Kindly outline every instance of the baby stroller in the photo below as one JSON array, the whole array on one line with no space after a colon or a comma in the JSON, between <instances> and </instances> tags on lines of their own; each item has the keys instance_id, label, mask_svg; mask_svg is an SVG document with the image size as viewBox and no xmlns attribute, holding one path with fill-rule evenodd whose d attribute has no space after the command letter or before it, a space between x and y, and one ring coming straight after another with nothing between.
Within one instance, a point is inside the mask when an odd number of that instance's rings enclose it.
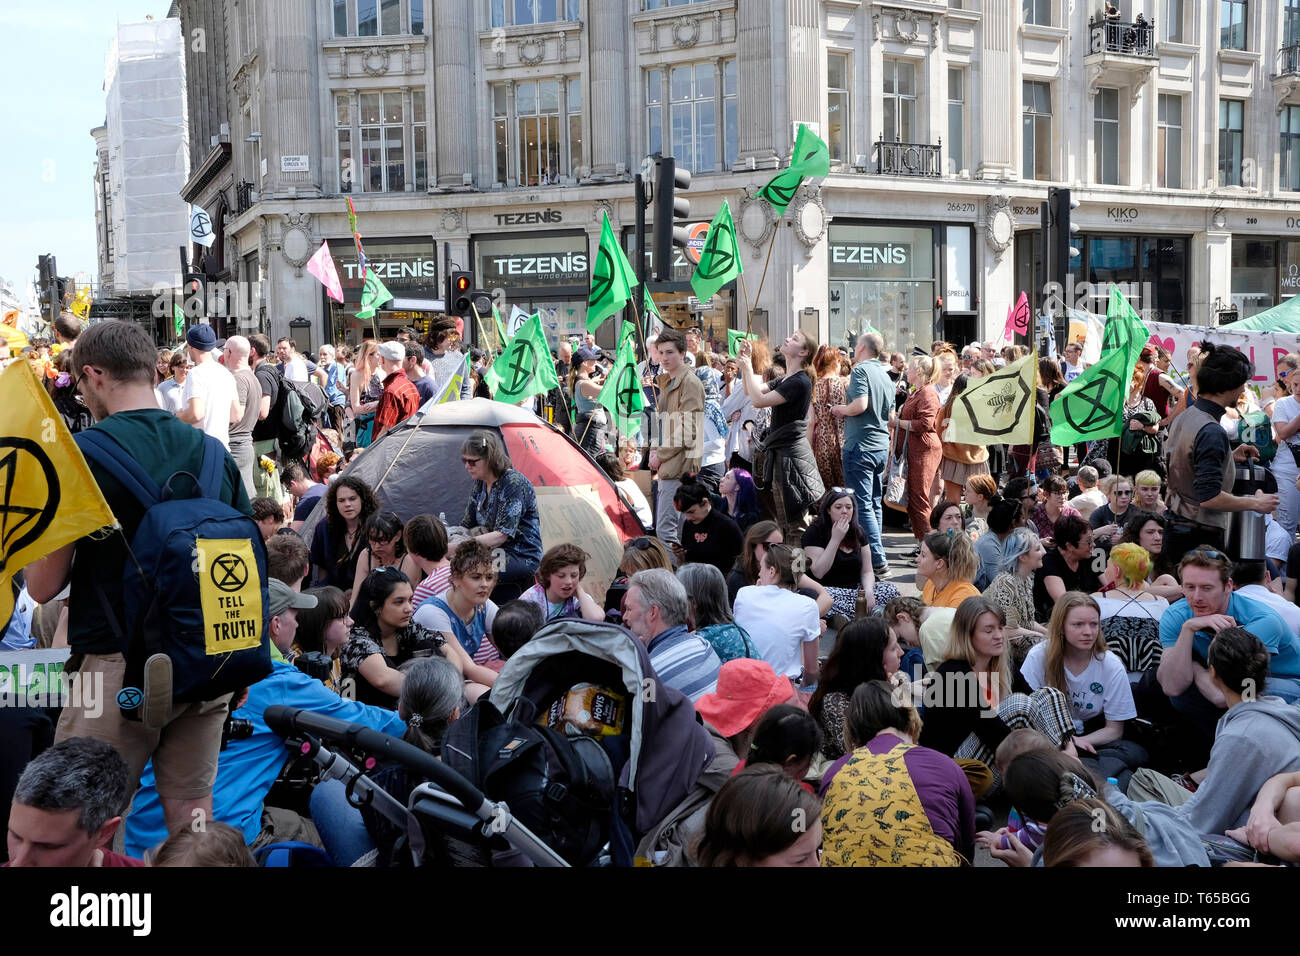
<instances>
[{"instance_id":1,"label":"baby stroller","mask_svg":"<svg viewBox=\"0 0 1300 956\"><path fill-rule=\"evenodd\" d=\"M687 697L657 680L643 645L618 625L566 619L545 626L505 664L491 692L450 727L442 742L442 761L396 738L356 725L282 707L267 708L266 722L285 736L303 740L303 751L321 767L321 777L343 780L354 805L368 804L406 833L413 863L448 862L447 843L458 848L450 865L501 865L519 855L539 866L632 865L635 843L685 797L713 755L712 742ZM374 770L377 758L401 763L411 779L422 780L405 803L373 783L359 765Z\"/></svg>"}]
</instances>

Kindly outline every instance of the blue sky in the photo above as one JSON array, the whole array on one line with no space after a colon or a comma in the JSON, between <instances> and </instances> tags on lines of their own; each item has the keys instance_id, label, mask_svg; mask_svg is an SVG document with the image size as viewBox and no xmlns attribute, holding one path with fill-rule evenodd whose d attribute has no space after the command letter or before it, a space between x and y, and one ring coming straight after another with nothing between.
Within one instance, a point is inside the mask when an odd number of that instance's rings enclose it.
<instances>
[{"instance_id":1,"label":"blue sky","mask_svg":"<svg viewBox=\"0 0 1300 956\"><path fill-rule=\"evenodd\" d=\"M103 87L105 58L117 23L164 17L170 5L166 0L0 0L0 165L0 183L5 187L0 202L0 275L14 283L20 293L35 272L38 253L55 253L60 274L70 276L83 269L97 279L93 199L94 142L88 131L104 122L105 98Z\"/></svg>"}]
</instances>

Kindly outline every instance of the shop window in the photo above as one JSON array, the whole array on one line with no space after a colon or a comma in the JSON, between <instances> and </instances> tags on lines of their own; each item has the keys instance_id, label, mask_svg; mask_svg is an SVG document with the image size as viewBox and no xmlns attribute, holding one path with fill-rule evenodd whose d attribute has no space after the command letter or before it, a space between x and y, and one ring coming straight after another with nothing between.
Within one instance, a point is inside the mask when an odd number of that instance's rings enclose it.
<instances>
[{"instance_id":1,"label":"shop window","mask_svg":"<svg viewBox=\"0 0 1300 956\"><path fill-rule=\"evenodd\" d=\"M492 0L491 12L492 26L525 25L575 21L579 19L579 0Z\"/></svg>"},{"instance_id":2,"label":"shop window","mask_svg":"<svg viewBox=\"0 0 1300 956\"><path fill-rule=\"evenodd\" d=\"M884 63L884 141L890 142L916 143L919 130L917 123L917 94L915 65L908 60L886 59Z\"/></svg>"},{"instance_id":3,"label":"shop window","mask_svg":"<svg viewBox=\"0 0 1300 956\"><path fill-rule=\"evenodd\" d=\"M1300 106L1288 105L1282 108L1281 118L1280 166L1279 189L1286 191L1300 191Z\"/></svg>"},{"instance_id":4,"label":"shop window","mask_svg":"<svg viewBox=\"0 0 1300 956\"><path fill-rule=\"evenodd\" d=\"M1097 183L1115 185L1119 184L1119 90L1102 88L1098 90L1094 102L1094 176Z\"/></svg>"},{"instance_id":5,"label":"shop window","mask_svg":"<svg viewBox=\"0 0 1300 956\"><path fill-rule=\"evenodd\" d=\"M1219 118L1219 186L1243 186L1242 176L1244 129L1244 101L1221 99L1220 103Z\"/></svg>"},{"instance_id":6,"label":"shop window","mask_svg":"<svg viewBox=\"0 0 1300 956\"><path fill-rule=\"evenodd\" d=\"M1160 94L1158 102L1157 156L1157 183L1160 188L1181 189L1182 153L1182 97L1169 94Z\"/></svg>"},{"instance_id":7,"label":"shop window","mask_svg":"<svg viewBox=\"0 0 1300 956\"><path fill-rule=\"evenodd\" d=\"M890 343L909 343L926 347L934 339L937 284L937 264L935 254L935 229L930 226L903 226L832 224L829 233L829 292L828 343L845 343L869 324L879 330Z\"/></svg>"},{"instance_id":8,"label":"shop window","mask_svg":"<svg viewBox=\"0 0 1300 956\"><path fill-rule=\"evenodd\" d=\"M1022 175L1025 180L1051 180L1052 119L1051 87L1047 82L1027 81L1023 85L1023 156Z\"/></svg>"},{"instance_id":9,"label":"shop window","mask_svg":"<svg viewBox=\"0 0 1300 956\"><path fill-rule=\"evenodd\" d=\"M647 137L650 151L674 156L678 163L695 173L719 171L734 165L738 149L737 89L735 59L725 59L720 64L710 61L673 66L667 70L655 69L646 71ZM723 127L723 137L718 136L719 122Z\"/></svg>"},{"instance_id":10,"label":"shop window","mask_svg":"<svg viewBox=\"0 0 1300 956\"><path fill-rule=\"evenodd\" d=\"M1248 8L1247 0L1220 0L1220 49L1247 50L1247 45Z\"/></svg>"},{"instance_id":11,"label":"shop window","mask_svg":"<svg viewBox=\"0 0 1300 956\"><path fill-rule=\"evenodd\" d=\"M827 140L831 162L844 163L848 161L848 145L850 137L850 61L847 54L829 53L827 59Z\"/></svg>"}]
</instances>

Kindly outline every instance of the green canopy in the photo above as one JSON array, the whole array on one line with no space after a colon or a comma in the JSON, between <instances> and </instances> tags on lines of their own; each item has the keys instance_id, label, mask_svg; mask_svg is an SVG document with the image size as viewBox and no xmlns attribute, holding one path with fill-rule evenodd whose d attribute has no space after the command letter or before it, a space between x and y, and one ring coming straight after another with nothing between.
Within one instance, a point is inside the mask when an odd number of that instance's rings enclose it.
<instances>
[{"instance_id":1,"label":"green canopy","mask_svg":"<svg viewBox=\"0 0 1300 956\"><path fill-rule=\"evenodd\" d=\"M1261 331L1289 333L1300 333L1300 296L1293 296L1280 304L1246 319L1219 327L1223 331L1233 331L1238 332Z\"/></svg>"}]
</instances>

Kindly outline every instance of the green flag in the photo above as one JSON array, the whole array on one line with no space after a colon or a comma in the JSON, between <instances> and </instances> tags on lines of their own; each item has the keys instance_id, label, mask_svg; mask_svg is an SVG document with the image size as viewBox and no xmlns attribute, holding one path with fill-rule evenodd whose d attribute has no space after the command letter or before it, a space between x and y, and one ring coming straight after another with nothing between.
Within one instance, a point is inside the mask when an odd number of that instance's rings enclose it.
<instances>
[{"instance_id":1,"label":"green flag","mask_svg":"<svg viewBox=\"0 0 1300 956\"><path fill-rule=\"evenodd\" d=\"M635 273L624 251L615 238L607 213L602 213L603 220L600 240L592 266L589 299L587 305L586 330L591 333L595 332L607 317L617 312L625 306L637 281Z\"/></svg>"},{"instance_id":2,"label":"green flag","mask_svg":"<svg viewBox=\"0 0 1300 956\"><path fill-rule=\"evenodd\" d=\"M484 378L493 391L495 400L515 404L559 385L539 315L535 313L518 331L503 354L494 361Z\"/></svg>"},{"instance_id":3,"label":"green flag","mask_svg":"<svg viewBox=\"0 0 1300 956\"><path fill-rule=\"evenodd\" d=\"M642 313L644 318L652 315L662 323L662 316L653 299L650 293L647 285L643 285L643 306Z\"/></svg>"},{"instance_id":4,"label":"green flag","mask_svg":"<svg viewBox=\"0 0 1300 956\"><path fill-rule=\"evenodd\" d=\"M1104 327L1101 351L1103 355L1111 349L1122 349L1128 357L1128 368L1130 377L1142 351L1149 341L1151 333L1139 316L1119 290L1117 286L1112 284L1109 298L1106 323Z\"/></svg>"},{"instance_id":5,"label":"green flag","mask_svg":"<svg viewBox=\"0 0 1300 956\"><path fill-rule=\"evenodd\" d=\"M373 268L366 272L361 298L361 307L356 314L358 318L369 319L374 316L378 308L394 298L385 286L377 273Z\"/></svg>"},{"instance_id":6,"label":"green flag","mask_svg":"<svg viewBox=\"0 0 1300 956\"><path fill-rule=\"evenodd\" d=\"M1100 361L1089 367L1063 390L1051 406L1051 440L1054 445L1065 446L1081 442L1117 437L1122 433L1124 403L1132 370L1126 351L1119 347L1103 353Z\"/></svg>"},{"instance_id":7,"label":"green flag","mask_svg":"<svg viewBox=\"0 0 1300 956\"><path fill-rule=\"evenodd\" d=\"M830 168L829 150L826 143L804 125L800 124L791 156L791 162L789 167L777 173L756 195L764 199L776 210L778 216L782 216L805 178L828 176Z\"/></svg>"},{"instance_id":8,"label":"green flag","mask_svg":"<svg viewBox=\"0 0 1300 956\"><path fill-rule=\"evenodd\" d=\"M644 406L644 398L636 366L636 356L633 343L625 339L619 350L617 360L598 397L598 402L608 410L618 431L624 435L637 435L641 426L641 413Z\"/></svg>"},{"instance_id":9,"label":"green flag","mask_svg":"<svg viewBox=\"0 0 1300 956\"><path fill-rule=\"evenodd\" d=\"M636 331L636 327L634 323L625 319L621 325L616 347L616 354L623 350L625 343L630 343L633 350L635 353Z\"/></svg>"},{"instance_id":10,"label":"green flag","mask_svg":"<svg viewBox=\"0 0 1300 956\"><path fill-rule=\"evenodd\" d=\"M495 304L493 304L492 311L496 331L498 338L498 346L503 349L508 342L509 338L506 332L503 321Z\"/></svg>"},{"instance_id":11,"label":"green flag","mask_svg":"<svg viewBox=\"0 0 1300 956\"><path fill-rule=\"evenodd\" d=\"M732 357L736 357L738 353L738 349L740 342L745 340L758 341L758 335L751 333L747 333L737 330L727 329L728 347L728 355Z\"/></svg>"},{"instance_id":12,"label":"green flag","mask_svg":"<svg viewBox=\"0 0 1300 956\"><path fill-rule=\"evenodd\" d=\"M728 203L724 198L721 208L710 225L698 265L690 281L695 294L702 303L711 299L722 286L740 276L743 271L740 252L735 235L734 226Z\"/></svg>"},{"instance_id":13,"label":"green flag","mask_svg":"<svg viewBox=\"0 0 1300 956\"><path fill-rule=\"evenodd\" d=\"M181 307L178 303L174 303L173 311L174 321L174 330L175 334L178 338L183 337L185 330L185 316Z\"/></svg>"}]
</instances>

